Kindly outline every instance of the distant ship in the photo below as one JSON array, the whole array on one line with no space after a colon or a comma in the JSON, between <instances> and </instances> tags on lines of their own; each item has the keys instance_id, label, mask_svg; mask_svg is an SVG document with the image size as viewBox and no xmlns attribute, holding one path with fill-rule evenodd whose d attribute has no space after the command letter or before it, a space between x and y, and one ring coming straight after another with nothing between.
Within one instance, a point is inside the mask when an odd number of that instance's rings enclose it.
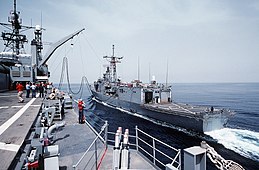
<instances>
[{"instance_id":1,"label":"distant ship","mask_svg":"<svg viewBox=\"0 0 259 170\"><path fill-rule=\"evenodd\" d=\"M116 57L114 54L114 45L113 47L113 52L112 56L104 56L105 59L108 59L110 65L106 68L106 72L103 74L103 78L99 78L94 84L91 90L95 99L126 111L138 114L159 122L175 126L202 133L223 128L226 124L229 116L233 114L230 110L208 107L195 106L173 102L172 97L172 87L165 84L158 84L154 79L148 84L143 83L139 80L132 81L131 83L125 83L117 78L116 64L121 62L123 57Z\"/></svg>"}]
</instances>

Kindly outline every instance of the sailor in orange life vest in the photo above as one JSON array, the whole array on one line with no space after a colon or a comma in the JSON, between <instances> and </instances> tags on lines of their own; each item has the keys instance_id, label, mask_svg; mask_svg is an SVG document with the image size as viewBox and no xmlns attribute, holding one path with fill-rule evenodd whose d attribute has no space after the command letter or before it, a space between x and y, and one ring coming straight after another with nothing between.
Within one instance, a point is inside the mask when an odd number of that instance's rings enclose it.
<instances>
[{"instance_id":1,"label":"sailor in orange life vest","mask_svg":"<svg viewBox=\"0 0 259 170\"><path fill-rule=\"evenodd\" d=\"M24 101L24 99L22 97L24 86L23 87L22 83L17 83L16 88L18 92L17 97L18 95L19 103L23 103Z\"/></svg>"},{"instance_id":2,"label":"sailor in orange life vest","mask_svg":"<svg viewBox=\"0 0 259 170\"><path fill-rule=\"evenodd\" d=\"M84 105L83 107L84 103L81 98L80 100L79 98L78 103L79 117L79 124L85 123L83 121L83 111Z\"/></svg>"}]
</instances>

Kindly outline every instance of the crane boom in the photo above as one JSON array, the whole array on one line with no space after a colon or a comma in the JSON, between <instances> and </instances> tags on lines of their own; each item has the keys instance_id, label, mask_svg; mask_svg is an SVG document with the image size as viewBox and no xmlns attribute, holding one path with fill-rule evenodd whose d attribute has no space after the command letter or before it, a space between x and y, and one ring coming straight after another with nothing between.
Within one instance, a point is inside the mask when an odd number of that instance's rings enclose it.
<instances>
[{"instance_id":1,"label":"crane boom","mask_svg":"<svg viewBox=\"0 0 259 170\"><path fill-rule=\"evenodd\" d=\"M67 36L53 44L47 52L44 57L40 62L38 66L38 68L39 68L47 62L52 55L58 48L69 40L73 38L73 37L77 35L84 30L85 30L84 28L80 30L79 30L74 33Z\"/></svg>"}]
</instances>

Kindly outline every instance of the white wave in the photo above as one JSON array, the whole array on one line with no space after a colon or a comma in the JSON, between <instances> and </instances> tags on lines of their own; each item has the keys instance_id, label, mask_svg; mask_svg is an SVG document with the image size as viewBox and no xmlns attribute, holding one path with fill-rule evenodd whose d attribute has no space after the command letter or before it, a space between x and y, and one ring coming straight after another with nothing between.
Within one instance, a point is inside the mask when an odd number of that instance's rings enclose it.
<instances>
[{"instance_id":1,"label":"white wave","mask_svg":"<svg viewBox=\"0 0 259 170\"><path fill-rule=\"evenodd\" d=\"M108 104L104 102L101 103L105 106L108 106Z\"/></svg>"},{"instance_id":2,"label":"white wave","mask_svg":"<svg viewBox=\"0 0 259 170\"><path fill-rule=\"evenodd\" d=\"M206 132L206 134L217 140L217 141L223 145L227 148L234 151L239 154L246 157L254 160L259 161L259 133L247 130L225 128L222 129L209 132Z\"/></svg>"}]
</instances>

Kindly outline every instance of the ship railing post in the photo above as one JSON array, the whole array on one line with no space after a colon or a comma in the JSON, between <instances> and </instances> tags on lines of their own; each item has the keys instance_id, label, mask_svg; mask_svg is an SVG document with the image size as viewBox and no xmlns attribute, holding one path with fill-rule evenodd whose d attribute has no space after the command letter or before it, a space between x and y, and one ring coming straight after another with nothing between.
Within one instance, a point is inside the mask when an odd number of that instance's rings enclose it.
<instances>
[{"instance_id":1,"label":"ship railing post","mask_svg":"<svg viewBox=\"0 0 259 170\"><path fill-rule=\"evenodd\" d=\"M135 128L136 132L136 149L138 153L138 127L136 126Z\"/></svg>"},{"instance_id":2,"label":"ship railing post","mask_svg":"<svg viewBox=\"0 0 259 170\"><path fill-rule=\"evenodd\" d=\"M153 161L154 165L156 165L156 161L155 152L155 142L154 138L152 138L153 142Z\"/></svg>"},{"instance_id":3,"label":"ship railing post","mask_svg":"<svg viewBox=\"0 0 259 170\"><path fill-rule=\"evenodd\" d=\"M105 146L107 150L108 144L107 145L108 138L108 121L105 121Z\"/></svg>"},{"instance_id":4,"label":"ship railing post","mask_svg":"<svg viewBox=\"0 0 259 170\"><path fill-rule=\"evenodd\" d=\"M181 169L181 149L179 149L179 169Z\"/></svg>"},{"instance_id":5,"label":"ship railing post","mask_svg":"<svg viewBox=\"0 0 259 170\"><path fill-rule=\"evenodd\" d=\"M95 144L95 164L96 170L98 170L98 166L97 153L97 142L96 144L97 140L96 139Z\"/></svg>"}]
</instances>

